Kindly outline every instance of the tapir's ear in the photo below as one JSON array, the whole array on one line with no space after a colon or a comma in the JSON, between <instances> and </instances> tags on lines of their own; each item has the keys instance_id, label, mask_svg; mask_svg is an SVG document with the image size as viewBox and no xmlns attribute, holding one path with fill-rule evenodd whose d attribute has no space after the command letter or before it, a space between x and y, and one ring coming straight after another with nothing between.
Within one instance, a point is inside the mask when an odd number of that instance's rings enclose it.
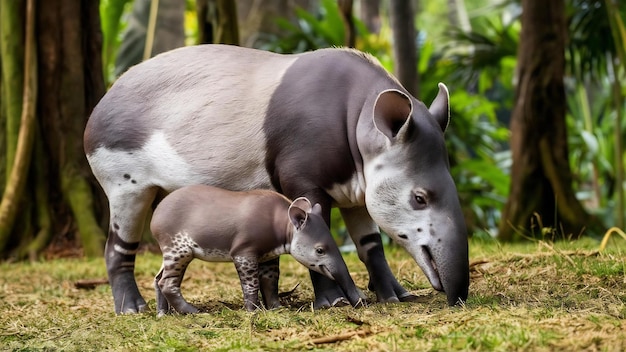
<instances>
[{"instance_id":1,"label":"tapir's ear","mask_svg":"<svg viewBox=\"0 0 626 352\"><path fill-rule=\"evenodd\" d=\"M315 214L321 217L322 216L322 206L318 203L316 203L312 208L311 213Z\"/></svg>"},{"instance_id":2,"label":"tapir's ear","mask_svg":"<svg viewBox=\"0 0 626 352\"><path fill-rule=\"evenodd\" d=\"M374 105L374 121L375 127L387 137L391 141L406 134L412 123L411 115L413 108L411 100L406 94L398 90L390 89L380 93L377 98Z\"/></svg>"},{"instance_id":3,"label":"tapir's ear","mask_svg":"<svg viewBox=\"0 0 626 352\"><path fill-rule=\"evenodd\" d=\"M305 225L308 218L308 214L311 210L311 204L308 199L304 197L300 197L293 201L288 210L288 214L291 222L298 231Z\"/></svg>"},{"instance_id":4,"label":"tapir's ear","mask_svg":"<svg viewBox=\"0 0 626 352\"><path fill-rule=\"evenodd\" d=\"M449 123L450 119L449 97L449 93L447 88L445 84L439 83L438 85L439 89L438 94L433 101L430 106L429 111L433 116L439 124L442 130L445 131Z\"/></svg>"}]
</instances>

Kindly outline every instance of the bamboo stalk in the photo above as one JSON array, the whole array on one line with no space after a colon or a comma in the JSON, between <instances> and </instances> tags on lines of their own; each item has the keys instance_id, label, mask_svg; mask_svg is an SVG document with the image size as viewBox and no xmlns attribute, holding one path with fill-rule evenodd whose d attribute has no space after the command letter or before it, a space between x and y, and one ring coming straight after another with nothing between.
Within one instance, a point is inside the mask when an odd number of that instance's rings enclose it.
<instances>
[{"instance_id":1,"label":"bamboo stalk","mask_svg":"<svg viewBox=\"0 0 626 352\"><path fill-rule=\"evenodd\" d=\"M148 26L146 34L146 38L143 55L143 59L144 61L150 58L152 54L152 50L155 36L157 18L158 14L159 0L152 0L151 2Z\"/></svg>"}]
</instances>

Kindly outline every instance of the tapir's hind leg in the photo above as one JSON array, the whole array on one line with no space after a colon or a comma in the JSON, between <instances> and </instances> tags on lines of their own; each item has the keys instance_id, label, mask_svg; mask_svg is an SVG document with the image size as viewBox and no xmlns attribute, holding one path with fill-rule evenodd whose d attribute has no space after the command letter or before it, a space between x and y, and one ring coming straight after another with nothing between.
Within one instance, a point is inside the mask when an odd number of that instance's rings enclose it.
<instances>
[{"instance_id":1,"label":"tapir's hind leg","mask_svg":"<svg viewBox=\"0 0 626 352\"><path fill-rule=\"evenodd\" d=\"M349 233L357 248L359 257L366 266L370 277L368 288L375 293L379 302L388 302L409 301L416 298L400 285L390 269L384 254L382 242L378 227L373 221L367 212L365 207L349 208L341 209L341 213Z\"/></svg>"},{"instance_id":2,"label":"tapir's hind leg","mask_svg":"<svg viewBox=\"0 0 626 352\"><path fill-rule=\"evenodd\" d=\"M119 314L141 312L145 310L146 303L139 291L134 277L135 259L141 238L146 217L157 192L157 188L137 188L119 187L107 192L111 212L109 230L105 251L105 258L109 280L114 298L115 312ZM128 175L120 175L121 181L134 182Z\"/></svg>"},{"instance_id":3,"label":"tapir's hind leg","mask_svg":"<svg viewBox=\"0 0 626 352\"><path fill-rule=\"evenodd\" d=\"M171 308L170 305L158 284L162 277L164 269L164 263L156 276L154 281L154 285L156 297L157 316L160 317L169 313Z\"/></svg>"}]
</instances>

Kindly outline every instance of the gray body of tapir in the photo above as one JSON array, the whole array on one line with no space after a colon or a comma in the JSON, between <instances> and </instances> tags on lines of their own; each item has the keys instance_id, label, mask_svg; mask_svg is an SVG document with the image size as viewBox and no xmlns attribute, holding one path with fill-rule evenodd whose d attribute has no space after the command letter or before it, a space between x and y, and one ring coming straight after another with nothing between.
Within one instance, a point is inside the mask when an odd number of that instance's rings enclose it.
<instances>
[{"instance_id":1,"label":"gray body of tapir","mask_svg":"<svg viewBox=\"0 0 626 352\"><path fill-rule=\"evenodd\" d=\"M162 315L170 312L172 308L179 313L197 313L198 309L184 300L180 288L187 266L195 258L207 261L234 261L242 287L245 308L250 311L260 308L259 295L260 288L265 307L269 309L280 307L278 292L279 264L275 259L282 254L290 254L303 265L337 282L351 300L358 301L360 296L328 228L322 217L321 205L317 204L312 207L308 200L302 197L291 202L284 196L270 190L255 190L244 192L235 192L204 185L195 185L178 189L163 199L155 209L150 225L152 233L158 242L163 254L163 265L155 280L156 299L158 314Z\"/></svg>"},{"instance_id":2,"label":"gray body of tapir","mask_svg":"<svg viewBox=\"0 0 626 352\"><path fill-rule=\"evenodd\" d=\"M469 266L467 232L455 185L450 173L444 133L449 121L448 91L444 84L429 108L413 97L371 56L349 49L325 49L294 55L282 55L258 50L222 45L203 45L183 48L164 53L131 68L119 78L94 109L85 129L84 148L94 174L109 199L110 221L105 257L117 313L129 313L143 310L146 306L134 279L135 257L146 216L156 198L185 185L206 184L230 190L273 189L292 199L302 196L322 206L324 220L330 224L330 207L339 207L344 221L370 276L369 287L382 302L406 301L414 298L394 278L384 255L379 226L396 242L409 252L435 289L445 292L450 305L466 299L469 285ZM333 281L311 270L316 307L330 306L342 301L343 293Z\"/></svg>"}]
</instances>

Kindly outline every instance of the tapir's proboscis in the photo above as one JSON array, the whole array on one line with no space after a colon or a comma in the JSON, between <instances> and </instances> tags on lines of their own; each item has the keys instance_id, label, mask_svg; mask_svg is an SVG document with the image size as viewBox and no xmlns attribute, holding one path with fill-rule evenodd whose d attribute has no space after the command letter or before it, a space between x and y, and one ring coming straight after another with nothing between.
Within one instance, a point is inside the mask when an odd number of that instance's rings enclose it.
<instances>
[{"instance_id":1,"label":"tapir's proboscis","mask_svg":"<svg viewBox=\"0 0 626 352\"><path fill-rule=\"evenodd\" d=\"M198 309L183 298L180 288L187 266L195 258L207 261L233 261L239 275L246 309L250 311L260 308L259 295L260 288L265 307L269 309L280 307L278 288L279 271L278 256L282 254L290 254L303 265L337 282L353 305L363 301L350 275L327 225L322 217L322 210L319 204L312 206L308 199L301 197L291 202L284 196L269 190L256 190L240 192L229 191L205 185L194 185L177 189L160 202L154 212L151 222L151 230L163 253L163 265L155 280L156 299L158 315L168 314L173 309L179 313L198 313Z\"/></svg>"},{"instance_id":2,"label":"tapir's proboscis","mask_svg":"<svg viewBox=\"0 0 626 352\"><path fill-rule=\"evenodd\" d=\"M139 291L134 276L135 259L145 220L156 198L186 185L205 184L231 190L272 189L292 199L303 196L322 207L324 220L329 224L331 207L338 207L348 231L369 274L369 287L381 302L411 301L415 298L394 277L385 258L379 227L410 253L435 289L445 292L450 306L467 299L469 284L469 266L467 232L455 184L451 176L444 136L449 120L449 98L446 86L439 83L439 92L429 108L413 97L371 56L355 50L335 48L290 55L224 45L202 45L182 48L161 54L131 68L118 79L94 109L85 129L84 148L93 172L109 199L110 221L105 257L117 313L141 312L147 306ZM315 294L315 307L331 306L345 300L342 290L335 282L314 271L310 271Z\"/></svg>"}]
</instances>

